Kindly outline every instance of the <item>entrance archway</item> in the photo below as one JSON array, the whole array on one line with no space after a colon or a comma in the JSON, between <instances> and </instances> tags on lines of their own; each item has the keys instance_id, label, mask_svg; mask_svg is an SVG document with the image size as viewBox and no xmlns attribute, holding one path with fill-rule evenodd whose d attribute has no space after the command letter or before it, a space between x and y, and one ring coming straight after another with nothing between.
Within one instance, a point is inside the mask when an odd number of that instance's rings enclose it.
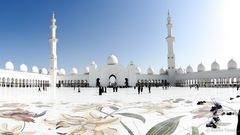
<instances>
[{"instance_id":1,"label":"entrance archway","mask_svg":"<svg viewBox=\"0 0 240 135\"><path fill-rule=\"evenodd\" d=\"M111 86L115 86L116 84L116 76L113 74L109 76L109 85Z\"/></svg>"}]
</instances>

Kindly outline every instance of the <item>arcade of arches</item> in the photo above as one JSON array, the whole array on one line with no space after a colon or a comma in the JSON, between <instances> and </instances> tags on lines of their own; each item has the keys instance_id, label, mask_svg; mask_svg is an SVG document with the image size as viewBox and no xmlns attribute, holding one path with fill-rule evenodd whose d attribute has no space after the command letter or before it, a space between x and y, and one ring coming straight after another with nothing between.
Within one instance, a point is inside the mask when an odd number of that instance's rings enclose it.
<instances>
[{"instance_id":1,"label":"arcade of arches","mask_svg":"<svg viewBox=\"0 0 240 135\"><path fill-rule=\"evenodd\" d=\"M195 85L199 85L201 87L233 87L239 84L240 80L240 77L233 77L229 78L212 78L198 79L194 79L180 80L176 80L176 86L183 87L191 86Z\"/></svg>"}]
</instances>

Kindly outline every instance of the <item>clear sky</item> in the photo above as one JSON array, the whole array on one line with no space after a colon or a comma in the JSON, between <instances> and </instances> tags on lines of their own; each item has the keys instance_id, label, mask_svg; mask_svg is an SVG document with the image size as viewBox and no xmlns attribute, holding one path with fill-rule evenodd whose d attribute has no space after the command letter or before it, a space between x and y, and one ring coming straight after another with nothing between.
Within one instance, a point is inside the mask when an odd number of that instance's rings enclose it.
<instances>
[{"instance_id":1,"label":"clear sky","mask_svg":"<svg viewBox=\"0 0 240 135\"><path fill-rule=\"evenodd\" d=\"M50 20L53 9L56 13L57 24L58 49L58 68L65 68L68 74L74 65L80 72L94 59L98 65L106 64L106 59L110 54L114 54L118 57L119 63L126 66L131 60L145 72L149 66L153 67L158 74L160 68L167 68L167 47L165 39L167 34L166 23L167 11L170 10L173 22L173 32L175 39L174 49L176 58L176 67L186 68L190 63L195 71L198 64L202 62L209 71L211 63L215 60L220 64L220 68L226 68L228 61L232 58L238 63L240 63L240 0L136 0L0 0L0 62L3 68L6 61L11 60L18 71L20 64L25 63L30 70L33 65L37 65L40 68L49 67L50 46L48 40L50 33Z\"/></svg>"}]
</instances>

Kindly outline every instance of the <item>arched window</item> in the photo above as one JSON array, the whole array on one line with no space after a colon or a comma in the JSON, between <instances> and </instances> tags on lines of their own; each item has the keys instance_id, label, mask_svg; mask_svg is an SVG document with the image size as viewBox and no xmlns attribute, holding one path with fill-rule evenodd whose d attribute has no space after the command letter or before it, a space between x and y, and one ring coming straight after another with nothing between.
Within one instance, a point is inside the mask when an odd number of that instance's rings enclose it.
<instances>
[{"instance_id":1,"label":"arched window","mask_svg":"<svg viewBox=\"0 0 240 135\"><path fill-rule=\"evenodd\" d=\"M28 87L28 83L29 83L27 78L26 81L26 87Z\"/></svg>"},{"instance_id":2,"label":"arched window","mask_svg":"<svg viewBox=\"0 0 240 135\"><path fill-rule=\"evenodd\" d=\"M25 87L25 84L26 82L24 78L22 82L23 85L21 86Z\"/></svg>"},{"instance_id":3,"label":"arched window","mask_svg":"<svg viewBox=\"0 0 240 135\"><path fill-rule=\"evenodd\" d=\"M15 82L15 87L18 87L18 79L16 77Z\"/></svg>"},{"instance_id":4,"label":"arched window","mask_svg":"<svg viewBox=\"0 0 240 135\"><path fill-rule=\"evenodd\" d=\"M2 85L4 88L6 84L5 83L6 79L5 81L5 77L3 77L2 80Z\"/></svg>"},{"instance_id":5,"label":"arched window","mask_svg":"<svg viewBox=\"0 0 240 135\"><path fill-rule=\"evenodd\" d=\"M11 86L10 85L10 78L7 78L7 87Z\"/></svg>"}]
</instances>

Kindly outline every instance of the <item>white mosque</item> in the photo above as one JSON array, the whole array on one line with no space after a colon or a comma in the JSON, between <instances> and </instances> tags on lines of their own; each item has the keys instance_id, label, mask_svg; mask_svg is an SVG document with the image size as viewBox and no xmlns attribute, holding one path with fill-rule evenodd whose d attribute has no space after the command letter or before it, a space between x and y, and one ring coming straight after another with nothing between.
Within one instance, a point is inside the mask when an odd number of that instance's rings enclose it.
<instances>
[{"instance_id":1,"label":"white mosque","mask_svg":"<svg viewBox=\"0 0 240 135\"><path fill-rule=\"evenodd\" d=\"M40 69L36 66L33 66L30 72L27 65L23 64L20 65L20 71L14 70L14 65L11 61L5 62L5 68L0 70L0 87L50 87L71 87L75 86L88 87L94 87L98 85L99 82L101 86L106 86L117 85L121 87L134 86L139 83L146 85L159 86L167 84L180 87L199 84L197 85L208 87L216 87L220 86L225 87L236 85L240 82L240 69L237 68L237 64L232 58L227 64L228 69L221 69L218 63L214 61L211 66L211 70L206 70L204 65L201 63L198 65L196 73L190 65L186 68L186 72L181 68L176 69L175 64L175 57L173 48L173 44L175 39L172 35L172 23L171 18L169 12L167 19L167 30L168 34L166 38L168 49L167 59L168 61L168 69L160 69L159 73L156 73L153 68L149 67L147 70L147 74L142 74L140 67L138 67L131 61L128 66L124 66L118 63L118 58L114 55L110 55L107 59L105 65L98 66L94 61L87 67L85 67L84 73L79 73L76 67L72 67L72 73L67 74L63 68L57 68L57 44L58 40L56 36L56 28L57 30L55 15L53 12L51 20L51 36L49 40L51 52L50 57L50 68L48 69L44 68Z\"/></svg>"}]
</instances>

